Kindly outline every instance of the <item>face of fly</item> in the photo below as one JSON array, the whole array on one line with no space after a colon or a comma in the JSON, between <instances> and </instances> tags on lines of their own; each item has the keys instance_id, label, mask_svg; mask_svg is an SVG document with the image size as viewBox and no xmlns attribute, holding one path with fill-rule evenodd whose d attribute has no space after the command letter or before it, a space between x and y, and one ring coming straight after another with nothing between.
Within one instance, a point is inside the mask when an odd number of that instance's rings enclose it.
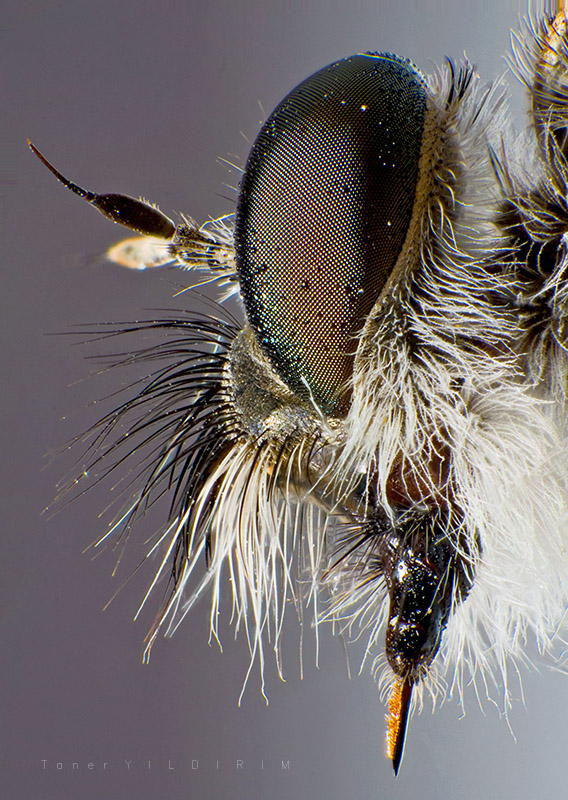
<instances>
[{"instance_id":1,"label":"face of fly","mask_svg":"<svg viewBox=\"0 0 568 800\"><path fill-rule=\"evenodd\" d=\"M505 101L500 88L481 89L471 65L448 65L427 79L410 61L389 53L359 54L327 66L294 88L270 115L255 141L242 176L234 216L200 225L187 216L178 225L151 204L124 195L92 193L65 179L30 142L31 149L65 186L84 198L107 217L141 235L114 246L108 257L134 269L171 263L209 272L231 293L239 291L246 317L242 327L204 314L137 324L139 328L167 331L175 340L131 357L141 363L162 357L165 369L98 427L112 463L158 442L157 454L113 531L132 522L156 493L172 492L171 511L161 538L166 553L154 583L170 568L174 585L149 636L148 651L162 625L173 627L207 588L212 594L212 620L218 610L221 573L230 563L235 606L247 629L252 653L259 652L266 628L279 629L288 594L300 605L306 600L302 585L329 596L325 617L369 628L369 647L384 643L375 665L390 694L387 752L398 771L413 697L427 689L436 694L446 669L457 675L483 638L497 666L515 654L534 609L544 608L538 625L554 628L565 605L567 572L553 558L548 566L557 576L554 605L547 591L526 608L524 589L542 583L535 572L550 556L549 541L567 538L558 498L566 500L567 295L565 277L567 71L566 23L563 10L519 40L517 56L533 99L535 185L524 186L507 154ZM207 567L201 576L195 567L201 555Z\"/></svg>"}]
</instances>

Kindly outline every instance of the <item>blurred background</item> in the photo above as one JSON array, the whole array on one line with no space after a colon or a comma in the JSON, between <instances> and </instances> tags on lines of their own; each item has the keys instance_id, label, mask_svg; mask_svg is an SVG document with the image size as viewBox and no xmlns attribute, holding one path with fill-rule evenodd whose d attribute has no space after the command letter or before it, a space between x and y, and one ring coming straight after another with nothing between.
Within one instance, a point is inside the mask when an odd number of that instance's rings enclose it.
<instances>
[{"instance_id":1,"label":"blurred background","mask_svg":"<svg viewBox=\"0 0 568 800\"><path fill-rule=\"evenodd\" d=\"M116 577L111 576L118 552L106 552L95 560L82 552L103 530L112 481L96 488L54 516L41 513L53 500L57 483L82 452L65 453L65 443L93 423L109 405L97 402L134 377L116 372L88 378L96 367L84 357L107 351L105 346L80 346L81 336L62 336L80 324L149 318L149 309L189 307L200 299L190 293L172 297L192 276L173 270L130 272L105 262L100 254L123 234L59 184L25 147L28 136L62 172L89 190L143 195L171 215L185 211L199 221L231 211L239 174L224 162L242 165L262 120L292 87L323 65L356 52L387 50L411 57L426 73L446 55L459 58L465 50L487 81L505 73L510 34L527 8L522 0L464 1L271 2L106 0L20 1L7 12L2 49L5 76L2 209L7 249L3 261L3 431L2 686L6 694L2 778L6 797L96 800L106 797L286 800L361 798L524 798L564 796L567 779L568 678L550 669L522 671L524 699L512 669L513 706L508 723L486 699L481 710L473 693L466 693L466 716L456 700L412 718L403 766L396 782L383 755L384 710L367 669L359 676L355 647L349 680L342 641L322 630L318 669L312 633L305 634L303 679L298 668L298 628L291 623L284 648L286 683L281 682L269 660L267 671L268 706L261 695L258 671L254 670L240 708L237 703L249 661L245 640L235 640L226 618L222 626L224 652L208 644L207 603L200 605L173 638L156 642L149 666L142 665L143 640L160 596L137 624L131 622L152 573L142 570L103 613L103 607L141 557L156 519L135 533ZM523 94L511 76L514 114L522 126Z\"/></svg>"}]
</instances>

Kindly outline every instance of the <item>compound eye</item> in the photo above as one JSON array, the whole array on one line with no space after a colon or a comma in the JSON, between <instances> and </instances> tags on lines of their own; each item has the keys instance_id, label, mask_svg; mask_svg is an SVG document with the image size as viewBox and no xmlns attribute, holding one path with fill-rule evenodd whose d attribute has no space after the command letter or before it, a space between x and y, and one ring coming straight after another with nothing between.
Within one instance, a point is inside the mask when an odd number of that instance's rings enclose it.
<instances>
[{"instance_id":1,"label":"compound eye","mask_svg":"<svg viewBox=\"0 0 568 800\"><path fill-rule=\"evenodd\" d=\"M342 417L348 410L351 393L350 385L358 335L393 270L405 240L414 206L426 109L426 90L419 71L409 62L391 54L357 55L324 68L303 82L284 99L264 125L252 149L242 179L236 217L235 240L238 275L248 319L265 353L284 382L300 397L312 397L324 412Z\"/></svg>"}]
</instances>

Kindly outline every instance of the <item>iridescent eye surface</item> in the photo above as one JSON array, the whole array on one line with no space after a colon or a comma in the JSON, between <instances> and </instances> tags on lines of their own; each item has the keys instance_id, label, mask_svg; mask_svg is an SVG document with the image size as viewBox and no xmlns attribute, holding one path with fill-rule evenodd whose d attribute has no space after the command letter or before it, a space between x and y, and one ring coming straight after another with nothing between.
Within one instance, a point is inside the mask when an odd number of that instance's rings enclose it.
<instances>
[{"instance_id":1,"label":"iridescent eye surface","mask_svg":"<svg viewBox=\"0 0 568 800\"><path fill-rule=\"evenodd\" d=\"M238 273L248 318L264 351L285 383L301 397L311 396L324 412L342 416L349 406L356 337L394 269L405 240L412 213L418 177L426 108L426 91L420 72L408 61L390 54L359 55L337 62L311 76L292 91L267 120L254 145L243 176L237 211L235 238Z\"/></svg>"}]
</instances>

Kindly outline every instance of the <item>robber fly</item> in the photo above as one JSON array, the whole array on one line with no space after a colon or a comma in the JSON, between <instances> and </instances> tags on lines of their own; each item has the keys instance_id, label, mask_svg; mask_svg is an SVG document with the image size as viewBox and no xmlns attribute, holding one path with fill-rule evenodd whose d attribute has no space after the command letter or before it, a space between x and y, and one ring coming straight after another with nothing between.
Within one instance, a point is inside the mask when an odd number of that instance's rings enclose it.
<instances>
[{"instance_id":1,"label":"robber fly","mask_svg":"<svg viewBox=\"0 0 568 800\"><path fill-rule=\"evenodd\" d=\"M148 637L147 654L161 628L171 632L204 592L211 595L211 630L216 635L222 585L230 578L237 624L245 624L252 655L263 664L262 645L269 638L276 653L286 608L312 606L317 620L334 619L345 632L367 631L367 653L389 704L387 750L396 772L400 766L408 716L427 690L435 696L449 684L460 691L466 676L505 676L509 659L522 659L526 637L532 634L543 650L550 649L566 608L568 587L568 34L564 9L530 22L514 40L513 61L530 97L530 130L518 141L509 128L506 96L501 86L483 87L470 64L447 64L427 78L408 60L387 52L359 54L324 67L290 92L262 126L243 171L234 215L199 225L187 215L177 224L151 204L120 194L94 194L65 179L30 142L31 149L59 180L105 215L141 235L111 248L110 258L134 268L170 264L207 272L243 300L245 323L237 326L222 311L135 323L131 328L164 332L163 342L131 355L129 362L151 365L144 386L98 423L86 473L103 474L125 458L144 460L139 489L103 539L126 529L162 492L170 495L170 513L151 550L162 555L151 589L163 578L171 580L170 592Z\"/></svg>"}]
</instances>

